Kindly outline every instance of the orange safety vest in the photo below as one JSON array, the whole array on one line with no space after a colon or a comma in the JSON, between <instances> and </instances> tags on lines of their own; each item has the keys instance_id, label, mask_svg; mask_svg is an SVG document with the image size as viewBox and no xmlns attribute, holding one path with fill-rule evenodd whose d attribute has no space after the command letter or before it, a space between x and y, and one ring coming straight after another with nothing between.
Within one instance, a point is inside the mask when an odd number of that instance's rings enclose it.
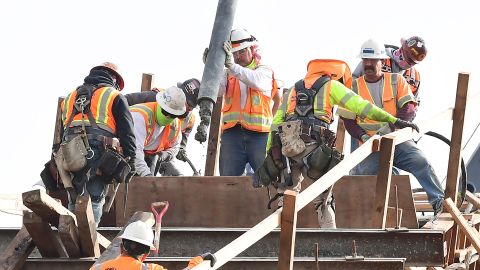
<instances>
[{"instance_id":1,"label":"orange safety vest","mask_svg":"<svg viewBox=\"0 0 480 270\"><path fill-rule=\"evenodd\" d=\"M392 73L384 73L384 79L382 100L382 104L376 104L376 105L381 108L395 117L398 109L408 102L416 102L412 95L410 89L400 74ZM352 91L356 93L366 100L373 104L375 104L375 102L365 80L364 76L362 76L353 81ZM366 132L369 136L373 136L381 128L388 123L384 122L380 122L366 118L362 119L357 116L357 122Z\"/></svg>"},{"instance_id":2,"label":"orange safety vest","mask_svg":"<svg viewBox=\"0 0 480 270\"><path fill-rule=\"evenodd\" d=\"M149 263L143 263L137 259L126 255L121 255L114 259L104 262L105 263L95 265L90 268L90 270L168 270L157 264Z\"/></svg>"},{"instance_id":3,"label":"orange safety vest","mask_svg":"<svg viewBox=\"0 0 480 270\"><path fill-rule=\"evenodd\" d=\"M147 136L145 140L144 145L148 145L152 139L155 129L159 127L156 122L156 118L157 102L147 102L149 103L137 104L130 107L130 111L140 113L144 119L146 128L146 132ZM154 154L169 148L176 142L179 135L180 135L180 131L178 119L174 119L174 121L163 129L162 134L161 140L156 150L143 150L147 154Z\"/></svg>"},{"instance_id":4,"label":"orange safety vest","mask_svg":"<svg viewBox=\"0 0 480 270\"><path fill-rule=\"evenodd\" d=\"M191 110L185 118L180 118L179 121L181 129L182 134L183 133L188 129L189 129L193 128L195 121L195 116L193 112Z\"/></svg>"},{"instance_id":5,"label":"orange safety vest","mask_svg":"<svg viewBox=\"0 0 480 270\"><path fill-rule=\"evenodd\" d=\"M412 93L416 96L418 95L417 90L418 92L418 88L420 85L420 73L413 67L406 70L402 70L399 74L401 74L406 80L409 85L410 85ZM392 73L392 61L389 57L388 59L386 59L385 63L382 67L382 72Z\"/></svg>"},{"instance_id":6,"label":"orange safety vest","mask_svg":"<svg viewBox=\"0 0 480 270\"><path fill-rule=\"evenodd\" d=\"M116 133L116 123L112 111L113 102L120 92L112 87L102 87L94 90L90 103L90 110L98 127L115 135ZM64 127L71 116L74 111L74 106L77 94L77 90L73 90L63 101L61 105L62 115L61 117ZM78 126L82 126L82 113L77 113L73 118L70 127ZM85 113L83 123L84 121L85 126L90 126L90 123L86 114Z\"/></svg>"},{"instance_id":7,"label":"orange safety vest","mask_svg":"<svg viewBox=\"0 0 480 270\"><path fill-rule=\"evenodd\" d=\"M245 129L258 132L269 132L273 117L271 108L272 96L265 96L260 90L253 88L247 86L247 98L245 106L242 110L241 105L241 93L239 80L235 77L231 75L228 75L226 92L224 96L224 105L222 109L223 117L222 131L233 127L239 122ZM272 94L274 88L277 87L272 75Z\"/></svg>"}]
</instances>

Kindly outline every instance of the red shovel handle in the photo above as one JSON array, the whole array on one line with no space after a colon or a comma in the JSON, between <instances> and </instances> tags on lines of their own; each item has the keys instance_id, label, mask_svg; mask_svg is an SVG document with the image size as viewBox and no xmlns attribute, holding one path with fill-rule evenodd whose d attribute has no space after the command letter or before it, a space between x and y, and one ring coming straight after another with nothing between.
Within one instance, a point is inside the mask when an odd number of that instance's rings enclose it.
<instances>
[{"instance_id":1,"label":"red shovel handle","mask_svg":"<svg viewBox=\"0 0 480 270\"><path fill-rule=\"evenodd\" d=\"M161 221L161 220L163 216L166 212L167 211L169 206L169 202L167 201L163 201L161 202L155 202L151 204L151 209L154 214L156 221L157 222ZM157 212L156 208L159 208L162 207L164 208L160 211L160 213Z\"/></svg>"}]
</instances>

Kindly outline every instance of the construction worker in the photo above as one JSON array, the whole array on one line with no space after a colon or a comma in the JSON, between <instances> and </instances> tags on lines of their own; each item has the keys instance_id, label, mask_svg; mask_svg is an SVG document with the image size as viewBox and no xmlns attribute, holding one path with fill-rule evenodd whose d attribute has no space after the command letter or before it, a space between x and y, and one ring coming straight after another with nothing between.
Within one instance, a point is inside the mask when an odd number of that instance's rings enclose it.
<instances>
[{"instance_id":1,"label":"construction worker","mask_svg":"<svg viewBox=\"0 0 480 270\"><path fill-rule=\"evenodd\" d=\"M126 226L124 231L120 237L122 241L120 245L121 253L117 258L92 266L89 270L141 270L145 269L152 270L166 270L165 268L157 264L149 263L144 263L144 261L150 252L154 248L153 244L154 236L152 229L143 221L135 221ZM182 270L188 270L193 268L201 263L205 260L209 260L212 268L217 260L214 255L210 253L205 253L205 254L192 258L189 262L187 267Z\"/></svg>"},{"instance_id":2,"label":"construction worker","mask_svg":"<svg viewBox=\"0 0 480 270\"><path fill-rule=\"evenodd\" d=\"M383 73L382 67L388 56L385 52L384 45L374 40L369 39L362 45L359 57L362 58L363 71L364 75L355 80L353 84L352 90L367 100L395 116L406 121L411 121L415 113L415 107L417 103L406 81L400 74L392 73ZM425 155L413 140L410 140L395 146L393 165L402 170L409 172L415 176L428 195L429 201L433 207L435 216L442 211L444 194L439 181L432 166ZM375 121L357 118L351 119L344 119L346 128L352 137L364 142L375 135L384 135L392 131L386 121ZM377 174L379 163L379 152L372 154L351 171L357 175L370 175Z\"/></svg>"},{"instance_id":3,"label":"construction worker","mask_svg":"<svg viewBox=\"0 0 480 270\"><path fill-rule=\"evenodd\" d=\"M265 148L272 121L272 92L277 89L272 69L259 63L261 58L257 50L258 46L256 38L243 29L231 30L230 39L224 43L224 49L226 53L225 67L227 68L227 74L220 83L219 96L224 95L222 134L221 138L219 170L221 176L239 176L243 174L248 162L255 171L259 168L265 156ZM259 183L253 182L253 187L260 187Z\"/></svg>"},{"instance_id":4,"label":"construction worker","mask_svg":"<svg viewBox=\"0 0 480 270\"><path fill-rule=\"evenodd\" d=\"M97 226L100 221L102 214L102 207L105 202L106 188L114 179L118 182L128 181L135 172L135 137L133 129L133 123L126 99L120 92L124 86L123 78L117 71L117 67L112 63L107 62L91 69L89 75L84 79L84 83L66 97L61 105L61 117L64 129L60 148L61 152L54 153L58 157L62 156L61 161L56 158L58 168L66 169L67 173L62 175L62 181L66 181L72 175L71 181L74 188L75 194L69 193L69 209L74 211L76 195L90 195L92 202L93 213ZM123 150L123 155L119 153L120 145ZM125 176L125 169L130 172Z\"/></svg>"},{"instance_id":5,"label":"construction worker","mask_svg":"<svg viewBox=\"0 0 480 270\"><path fill-rule=\"evenodd\" d=\"M390 45L386 45L386 53L388 57L384 62L382 69L383 72L394 73L398 73L402 75L409 84L416 100L418 105L420 101L419 98L420 74L414 66L424 60L427 54L427 49L424 41L421 37L413 36L407 39L401 38L401 47ZM353 73L353 78L356 79L363 75L363 67L362 62L360 62ZM351 139L351 151L353 151L359 147L359 140ZM399 173L398 169L393 168L394 172ZM342 115L341 110L338 114ZM406 105L410 107L414 105Z\"/></svg>"},{"instance_id":6,"label":"construction worker","mask_svg":"<svg viewBox=\"0 0 480 270\"><path fill-rule=\"evenodd\" d=\"M176 86L172 86L162 91L156 93L156 101L138 104L134 105L130 107L134 123L136 143L136 155L135 162L138 176L153 176L155 164L152 157L157 155L160 162L166 162L170 161L177 155L181 139L180 127L178 118L184 115L186 111L186 97L182 90Z\"/></svg>"},{"instance_id":7,"label":"construction worker","mask_svg":"<svg viewBox=\"0 0 480 270\"><path fill-rule=\"evenodd\" d=\"M254 174L265 187L272 183L278 192L274 199L279 198L278 207L283 205L282 195L287 188L300 192L303 179L317 180L342 160L342 155L334 149L335 139L335 133L328 129L333 119L333 105L340 105L365 118L373 119L394 124L398 128L412 127L413 129L419 130L415 124L397 118L366 101L350 90L351 82L351 74L348 66L344 61L316 59L309 62L305 78L297 82L284 96L283 101L273 120L272 128L266 149L267 155L262 165ZM336 228L334 213L331 205L331 196L330 192L324 192L314 201L317 211L320 228Z\"/></svg>"},{"instance_id":8,"label":"construction worker","mask_svg":"<svg viewBox=\"0 0 480 270\"><path fill-rule=\"evenodd\" d=\"M182 161L186 162L188 158L186 152L186 147L189 135L195 123L195 117L193 110L197 105L197 101L200 85L200 81L194 78L192 78L182 82L177 83L177 87L182 89L186 97L186 114L179 118L179 125L181 128L181 137L180 147L178 152L176 158ZM125 96L130 106L141 103L153 102L156 101L156 94L163 89L155 87L150 91L146 91L127 94ZM178 168L173 159L167 162L163 162L159 164L159 172L164 176L179 176L183 175ZM152 163L157 167L157 161L154 157Z\"/></svg>"}]
</instances>

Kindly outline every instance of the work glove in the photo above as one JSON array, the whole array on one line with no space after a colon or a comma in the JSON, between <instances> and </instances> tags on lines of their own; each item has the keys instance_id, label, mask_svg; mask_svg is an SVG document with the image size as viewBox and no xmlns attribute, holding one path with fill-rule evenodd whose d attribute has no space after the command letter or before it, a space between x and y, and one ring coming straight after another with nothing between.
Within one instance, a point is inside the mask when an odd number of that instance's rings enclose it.
<instances>
[{"instance_id":1,"label":"work glove","mask_svg":"<svg viewBox=\"0 0 480 270\"><path fill-rule=\"evenodd\" d=\"M395 127L399 129L404 129L402 128L410 127L418 132L419 132L419 129L417 125L411 122L400 119L397 119L397 120L394 124Z\"/></svg>"},{"instance_id":2,"label":"work glove","mask_svg":"<svg viewBox=\"0 0 480 270\"><path fill-rule=\"evenodd\" d=\"M205 260L210 260L210 266L213 267L217 260L213 253L208 252L201 255L195 257L190 260L187 268L185 269L190 269L195 267L202 263Z\"/></svg>"},{"instance_id":3,"label":"work glove","mask_svg":"<svg viewBox=\"0 0 480 270\"><path fill-rule=\"evenodd\" d=\"M217 260L214 254L213 254L209 252L208 252L206 253L205 253L201 255L202 259L206 260L210 260L210 265L212 268L215 264Z\"/></svg>"},{"instance_id":4,"label":"work glove","mask_svg":"<svg viewBox=\"0 0 480 270\"><path fill-rule=\"evenodd\" d=\"M207 49L206 47L203 53L202 60L205 65L206 63L209 50L208 46Z\"/></svg>"},{"instance_id":5,"label":"work glove","mask_svg":"<svg viewBox=\"0 0 480 270\"><path fill-rule=\"evenodd\" d=\"M226 54L225 61L225 68L226 66L229 70L234 64L234 58L233 56L231 42L227 41L225 41L223 47L224 50Z\"/></svg>"},{"instance_id":6,"label":"work glove","mask_svg":"<svg viewBox=\"0 0 480 270\"><path fill-rule=\"evenodd\" d=\"M360 140L364 143L370 139L370 136L367 134L363 134L360 139Z\"/></svg>"},{"instance_id":7,"label":"work glove","mask_svg":"<svg viewBox=\"0 0 480 270\"><path fill-rule=\"evenodd\" d=\"M254 181L259 181L263 186L267 186L271 184L273 181L277 181L280 174L280 170L279 169L274 162L270 154L268 155L267 155L263 163L260 168L256 171L253 177L254 177Z\"/></svg>"},{"instance_id":8,"label":"work glove","mask_svg":"<svg viewBox=\"0 0 480 270\"><path fill-rule=\"evenodd\" d=\"M176 156L177 159L185 162L187 161L187 154L185 149L184 148L180 148L180 149Z\"/></svg>"},{"instance_id":9,"label":"work glove","mask_svg":"<svg viewBox=\"0 0 480 270\"><path fill-rule=\"evenodd\" d=\"M160 152L158 154L159 159L158 159L160 163L165 162L171 161L173 157L171 153L164 151Z\"/></svg>"}]
</instances>

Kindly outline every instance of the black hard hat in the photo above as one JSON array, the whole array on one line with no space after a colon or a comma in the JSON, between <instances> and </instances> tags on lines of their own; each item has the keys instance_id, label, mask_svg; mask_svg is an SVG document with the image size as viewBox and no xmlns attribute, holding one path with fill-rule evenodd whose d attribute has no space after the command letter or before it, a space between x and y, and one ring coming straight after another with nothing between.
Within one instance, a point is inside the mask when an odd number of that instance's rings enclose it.
<instances>
[{"instance_id":1,"label":"black hard hat","mask_svg":"<svg viewBox=\"0 0 480 270\"><path fill-rule=\"evenodd\" d=\"M192 78L187 80L182 83L182 82L177 83L177 86L182 89L186 97L186 101L189 106L193 107L193 108L197 106L197 100L199 92L200 86L200 81L194 78Z\"/></svg>"}]
</instances>

